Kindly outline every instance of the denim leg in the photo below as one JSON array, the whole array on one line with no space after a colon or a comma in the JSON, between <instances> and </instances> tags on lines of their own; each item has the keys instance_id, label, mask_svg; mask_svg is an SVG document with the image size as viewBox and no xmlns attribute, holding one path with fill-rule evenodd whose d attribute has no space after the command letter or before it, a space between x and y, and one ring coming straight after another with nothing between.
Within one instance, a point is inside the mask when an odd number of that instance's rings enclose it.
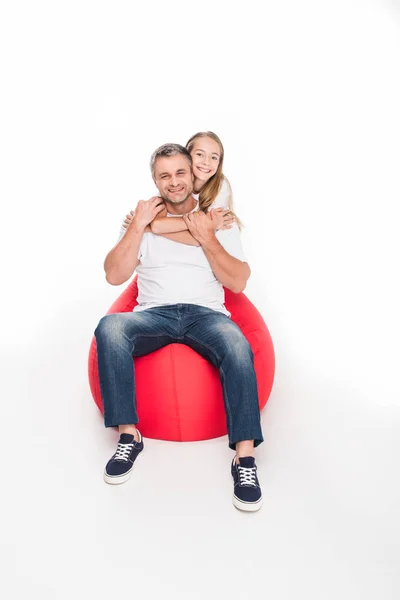
<instances>
[{"instance_id":1,"label":"denim leg","mask_svg":"<svg viewBox=\"0 0 400 600\"><path fill-rule=\"evenodd\" d=\"M256 377L254 367L254 357L250 346L240 329L232 320L223 314L203 307L186 305L183 334L183 342L207 359L219 369L224 398L230 449L235 449L236 442L244 440L254 440L254 446L258 446L263 440L261 428Z\"/></svg>"},{"instance_id":2,"label":"denim leg","mask_svg":"<svg viewBox=\"0 0 400 600\"><path fill-rule=\"evenodd\" d=\"M134 367L133 356L140 356L145 355L171 343L175 342L178 334L177 320L175 316L176 311L171 310L155 309L135 312L119 313L107 315L101 319L95 331L98 361L100 386L104 409L104 421L106 427L138 423L138 417L136 409L136 401Z\"/></svg>"}]
</instances>

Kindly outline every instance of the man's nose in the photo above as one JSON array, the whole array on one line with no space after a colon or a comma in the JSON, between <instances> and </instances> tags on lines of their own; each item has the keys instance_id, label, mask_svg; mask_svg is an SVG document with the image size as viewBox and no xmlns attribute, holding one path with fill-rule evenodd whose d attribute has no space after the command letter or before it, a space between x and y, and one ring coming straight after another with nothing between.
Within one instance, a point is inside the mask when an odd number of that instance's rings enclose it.
<instances>
[{"instance_id":1,"label":"man's nose","mask_svg":"<svg viewBox=\"0 0 400 600\"><path fill-rule=\"evenodd\" d=\"M171 186L173 187L177 187L178 183L178 178L176 176L172 176L171 179Z\"/></svg>"}]
</instances>

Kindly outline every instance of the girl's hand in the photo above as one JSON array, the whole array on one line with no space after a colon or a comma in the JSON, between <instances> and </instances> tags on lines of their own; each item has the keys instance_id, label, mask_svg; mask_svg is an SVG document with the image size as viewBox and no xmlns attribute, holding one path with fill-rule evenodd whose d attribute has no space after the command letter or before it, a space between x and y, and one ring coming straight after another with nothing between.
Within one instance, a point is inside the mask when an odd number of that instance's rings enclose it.
<instances>
[{"instance_id":1,"label":"girl's hand","mask_svg":"<svg viewBox=\"0 0 400 600\"><path fill-rule=\"evenodd\" d=\"M133 218L134 218L135 212L134 210L131 210L129 214L127 214L123 223L124 230L125 228L126 230L129 226Z\"/></svg>"},{"instance_id":2,"label":"girl's hand","mask_svg":"<svg viewBox=\"0 0 400 600\"><path fill-rule=\"evenodd\" d=\"M214 230L221 230L230 229L235 221L235 217L232 215L228 209L221 208L212 209L208 214L211 216L210 222L211 221Z\"/></svg>"}]
</instances>

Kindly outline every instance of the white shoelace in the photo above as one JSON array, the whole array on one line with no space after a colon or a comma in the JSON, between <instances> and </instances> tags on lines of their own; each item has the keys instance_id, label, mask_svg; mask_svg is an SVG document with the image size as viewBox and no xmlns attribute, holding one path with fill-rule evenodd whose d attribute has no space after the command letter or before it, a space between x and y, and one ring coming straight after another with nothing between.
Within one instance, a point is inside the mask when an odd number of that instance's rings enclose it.
<instances>
[{"instance_id":1,"label":"white shoelace","mask_svg":"<svg viewBox=\"0 0 400 600\"><path fill-rule=\"evenodd\" d=\"M114 460L118 460L127 462L128 460L133 447L133 443L124 444L118 443L117 449L114 458Z\"/></svg>"},{"instance_id":2,"label":"white shoelace","mask_svg":"<svg viewBox=\"0 0 400 600\"><path fill-rule=\"evenodd\" d=\"M256 486L256 469L255 467L249 468L251 467L243 467L239 465L238 467L239 477L239 485L247 485Z\"/></svg>"}]
</instances>

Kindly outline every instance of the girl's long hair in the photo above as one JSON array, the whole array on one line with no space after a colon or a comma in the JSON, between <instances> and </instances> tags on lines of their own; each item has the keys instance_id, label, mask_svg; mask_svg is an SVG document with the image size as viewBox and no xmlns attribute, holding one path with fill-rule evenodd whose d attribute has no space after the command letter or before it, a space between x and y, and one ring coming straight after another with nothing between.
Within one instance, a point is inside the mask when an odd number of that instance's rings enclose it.
<instances>
[{"instance_id":1,"label":"girl's long hair","mask_svg":"<svg viewBox=\"0 0 400 600\"><path fill-rule=\"evenodd\" d=\"M223 182L225 180L229 189L229 194L228 203L229 211L235 218L240 229L243 225L233 210L233 202L231 186L228 180L223 173L223 168L224 150L223 145L219 137L214 132L208 131L206 132L199 132L194 135L187 141L186 148L190 154L193 149L197 138L208 137L218 143L220 150L220 159L216 173L204 184L199 193L199 209L207 213L209 208L216 198L217 197Z\"/></svg>"}]
</instances>

